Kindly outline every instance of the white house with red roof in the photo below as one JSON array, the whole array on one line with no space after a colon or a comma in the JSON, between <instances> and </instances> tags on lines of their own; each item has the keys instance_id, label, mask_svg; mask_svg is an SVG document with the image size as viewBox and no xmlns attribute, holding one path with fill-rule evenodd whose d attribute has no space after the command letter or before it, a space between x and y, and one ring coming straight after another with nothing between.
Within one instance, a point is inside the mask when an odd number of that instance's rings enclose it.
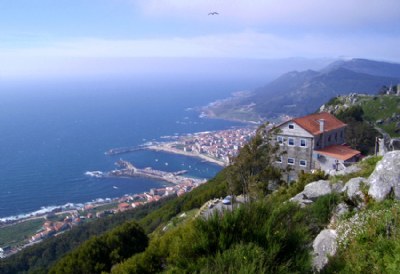
<instances>
[{"instance_id":1,"label":"white house with red roof","mask_svg":"<svg viewBox=\"0 0 400 274\"><path fill-rule=\"evenodd\" d=\"M345 128L347 125L329 113L323 112L309 115L287 121L276 127L276 141L280 146L280 152L285 152L277 159L276 163L279 167L284 168L291 167L286 180L290 181L296 178L298 173L302 171L307 172L316 169L320 169L327 171L344 169L349 163L357 161L361 153L345 145Z\"/></svg>"}]
</instances>

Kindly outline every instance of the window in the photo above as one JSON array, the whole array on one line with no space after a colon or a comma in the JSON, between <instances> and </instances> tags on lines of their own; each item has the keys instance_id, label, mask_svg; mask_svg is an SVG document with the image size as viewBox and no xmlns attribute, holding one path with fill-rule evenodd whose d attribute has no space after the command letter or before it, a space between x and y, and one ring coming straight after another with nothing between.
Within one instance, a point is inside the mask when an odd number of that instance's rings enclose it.
<instances>
[{"instance_id":1,"label":"window","mask_svg":"<svg viewBox=\"0 0 400 274\"><path fill-rule=\"evenodd\" d=\"M329 135L328 138L328 142L332 141L331 140L331 135Z\"/></svg>"},{"instance_id":2,"label":"window","mask_svg":"<svg viewBox=\"0 0 400 274\"><path fill-rule=\"evenodd\" d=\"M277 157L276 162L278 163L282 163L282 156L278 156L280 157Z\"/></svg>"},{"instance_id":3,"label":"window","mask_svg":"<svg viewBox=\"0 0 400 274\"><path fill-rule=\"evenodd\" d=\"M295 163L295 159L293 158L288 158L288 165L294 165Z\"/></svg>"},{"instance_id":4,"label":"window","mask_svg":"<svg viewBox=\"0 0 400 274\"><path fill-rule=\"evenodd\" d=\"M294 138L288 138L288 145L290 146L294 146L295 145L295 141Z\"/></svg>"},{"instance_id":5,"label":"window","mask_svg":"<svg viewBox=\"0 0 400 274\"><path fill-rule=\"evenodd\" d=\"M284 138L281 136L277 136L277 141L281 146L284 142Z\"/></svg>"},{"instance_id":6,"label":"window","mask_svg":"<svg viewBox=\"0 0 400 274\"><path fill-rule=\"evenodd\" d=\"M289 124L288 127L290 129L294 129L294 124Z\"/></svg>"},{"instance_id":7,"label":"window","mask_svg":"<svg viewBox=\"0 0 400 274\"><path fill-rule=\"evenodd\" d=\"M305 160L300 160L299 163L299 165L305 167L307 165L307 161Z\"/></svg>"},{"instance_id":8,"label":"window","mask_svg":"<svg viewBox=\"0 0 400 274\"><path fill-rule=\"evenodd\" d=\"M306 147L307 145L307 140L305 139L300 139L300 146L302 147Z\"/></svg>"}]
</instances>

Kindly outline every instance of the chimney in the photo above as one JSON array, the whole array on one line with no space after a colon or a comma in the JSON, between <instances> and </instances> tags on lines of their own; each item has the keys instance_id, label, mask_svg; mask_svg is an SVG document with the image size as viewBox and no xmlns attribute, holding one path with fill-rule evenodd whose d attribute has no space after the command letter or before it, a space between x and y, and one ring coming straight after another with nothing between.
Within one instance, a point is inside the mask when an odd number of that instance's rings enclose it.
<instances>
[{"instance_id":1,"label":"chimney","mask_svg":"<svg viewBox=\"0 0 400 274\"><path fill-rule=\"evenodd\" d=\"M318 120L320 128L320 132L324 132L325 126L325 120L323 119L319 119L321 120Z\"/></svg>"}]
</instances>

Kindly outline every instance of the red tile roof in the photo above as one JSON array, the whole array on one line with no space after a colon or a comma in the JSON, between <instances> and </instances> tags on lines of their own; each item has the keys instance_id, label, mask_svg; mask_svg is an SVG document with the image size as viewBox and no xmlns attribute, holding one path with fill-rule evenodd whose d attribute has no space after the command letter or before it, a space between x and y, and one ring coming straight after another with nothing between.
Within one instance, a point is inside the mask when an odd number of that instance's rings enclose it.
<instances>
[{"instance_id":1,"label":"red tile roof","mask_svg":"<svg viewBox=\"0 0 400 274\"><path fill-rule=\"evenodd\" d=\"M341 128L346 126L346 124L339 120L337 118L330 114L326 112L320 112L322 113L317 113L298 118L293 119L292 121L296 123L303 128L312 134L315 135L321 134L319 120L324 120L324 132L330 131L336 129Z\"/></svg>"},{"instance_id":2,"label":"red tile roof","mask_svg":"<svg viewBox=\"0 0 400 274\"><path fill-rule=\"evenodd\" d=\"M120 203L118 206L118 208L128 208L131 206L129 204L124 202L125 203Z\"/></svg>"},{"instance_id":3,"label":"red tile roof","mask_svg":"<svg viewBox=\"0 0 400 274\"><path fill-rule=\"evenodd\" d=\"M328 156L333 158L338 159L345 161L359 154L361 152L342 145L332 145L319 150L315 150L314 152L320 154Z\"/></svg>"}]
</instances>

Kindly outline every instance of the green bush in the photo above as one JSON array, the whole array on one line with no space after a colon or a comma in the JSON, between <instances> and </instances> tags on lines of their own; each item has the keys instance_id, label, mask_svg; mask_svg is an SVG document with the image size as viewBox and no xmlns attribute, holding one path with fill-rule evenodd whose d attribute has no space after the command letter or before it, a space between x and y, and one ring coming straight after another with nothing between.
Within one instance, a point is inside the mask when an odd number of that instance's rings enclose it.
<instances>
[{"instance_id":1,"label":"green bush","mask_svg":"<svg viewBox=\"0 0 400 274\"><path fill-rule=\"evenodd\" d=\"M313 204L306 208L302 209L296 204L287 202L276 204L272 196L249 204L243 205L232 212L226 211L222 214L216 214L207 219L197 219L170 230L163 235L158 235L153 239L145 252L138 254L113 268L112 273L150 273L150 269L154 271L164 270L173 273L237 273L246 273L306 273L311 271L309 243L329 221L331 211L339 201L338 197L334 195L327 195L319 199Z\"/></svg>"},{"instance_id":2,"label":"green bush","mask_svg":"<svg viewBox=\"0 0 400 274\"><path fill-rule=\"evenodd\" d=\"M142 228L136 222L127 222L121 226L99 237L96 236L87 241L76 250L68 254L55 265L50 271L50 273L100 273L104 271L110 271L112 266L132 256L136 253L143 251L148 246L148 239Z\"/></svg>"},{"instance_id":3,"label":"green bush","mask_svg":"<svg viewBox=\"0 0 400 274\"><path fill-rule=\"evenodd\" d=\"M199 260L199 265L200 273L241 273L245 274L252 273L266 273L267 265L266 259L267 255L264 249L257 245L253 243L248 243L246 244L237 244L233 246L225 251L217 253L215 257L209 257L203 260ZM284 273L288 269L284 266L276 272L280 272Z\"/></svg>"}]
</instances>

